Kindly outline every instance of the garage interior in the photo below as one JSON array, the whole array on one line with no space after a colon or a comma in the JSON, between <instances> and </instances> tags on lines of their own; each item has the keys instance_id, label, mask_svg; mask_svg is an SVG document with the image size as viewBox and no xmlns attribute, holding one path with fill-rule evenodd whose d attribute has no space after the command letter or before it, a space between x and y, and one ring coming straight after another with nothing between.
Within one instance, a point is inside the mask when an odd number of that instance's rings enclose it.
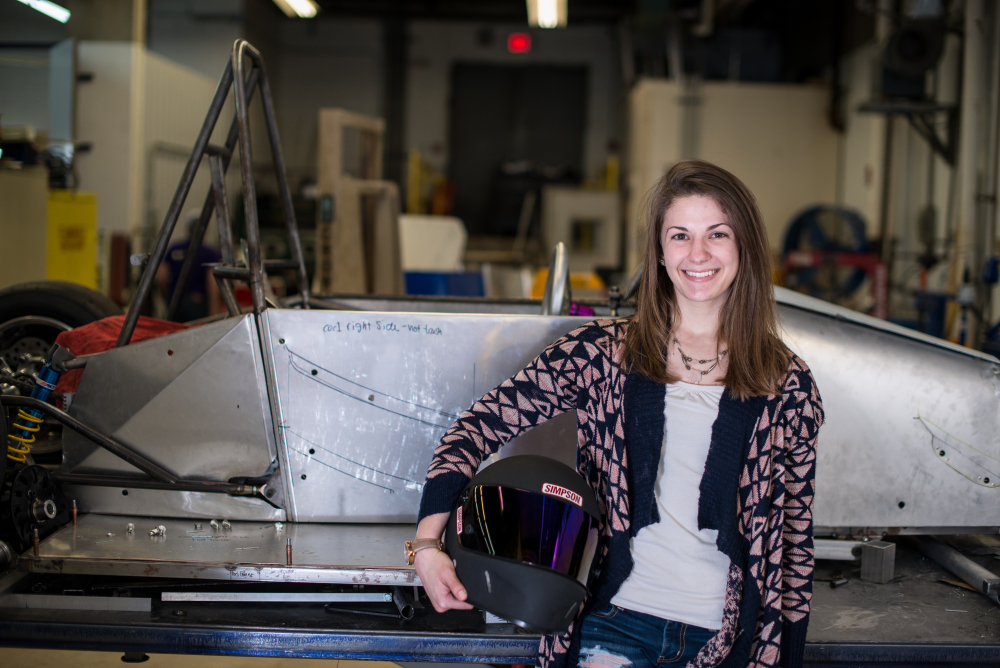
<instances>
[{"instance_id":1,"label":"garage interior","mask_svg":"<svg viewBox=\"0 0 1000 668\"><path fill-rule=\"evenodd\" d=\"M0 0L0 425L9 445L0 476L0 646L3 665L155 663L262 667L310 660L533 665L539 636L485 610L435 614L399 548L412 537L424 478L435 444L465 408L579 323L633 314L643 262L647 193L678 160L701 158L735 173L755 194L765 223L784 342L810 362L828 411L817 449L814 595L805 666L1000 665L1000 229L1000 4L973 0ZM536 452L575 466L576 423L561 416L516 439L501 456Z\"/></svg>"}]
</instances>

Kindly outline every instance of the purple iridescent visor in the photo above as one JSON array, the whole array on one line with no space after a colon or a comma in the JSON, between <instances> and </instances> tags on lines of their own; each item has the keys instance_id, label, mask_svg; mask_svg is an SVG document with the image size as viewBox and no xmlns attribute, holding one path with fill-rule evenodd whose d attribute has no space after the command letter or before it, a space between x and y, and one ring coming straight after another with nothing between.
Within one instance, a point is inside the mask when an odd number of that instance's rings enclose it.
<instances>
[{"instance_id":1,"label":"purple iridescent visor","mask_svg":"<svg viewBox=\"0 0 1000 668\"><path fill-rule=\"evenodd\" d=\"M456 518L461 547L490 555L550 568L577 580L586 587L599 538L598 520L578 506L556 497L519 489L494 485L480 485L465 491Z\"/></svg>"}]
</instances>

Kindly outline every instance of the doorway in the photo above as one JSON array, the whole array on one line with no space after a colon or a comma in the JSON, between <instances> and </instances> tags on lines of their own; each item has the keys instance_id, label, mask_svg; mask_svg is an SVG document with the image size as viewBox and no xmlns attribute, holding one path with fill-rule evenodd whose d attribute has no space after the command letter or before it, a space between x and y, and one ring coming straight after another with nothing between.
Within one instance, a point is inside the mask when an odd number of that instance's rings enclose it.
<instances>
[{"instance_id":1,"label":"doorway","mask_svg":"<svg viewBox=\"0 0 1000 668\"><path fill-rule=\"evenodd\" d=\"M449 177L455 185L454 214L462 219L470 235L513 236L516 232L525 194L539 189L545 183L579 183L582 172L588 73L586 66L528 65L500 65L458 62L452 69L451 96Z\"/></svg>"}]
</instances>

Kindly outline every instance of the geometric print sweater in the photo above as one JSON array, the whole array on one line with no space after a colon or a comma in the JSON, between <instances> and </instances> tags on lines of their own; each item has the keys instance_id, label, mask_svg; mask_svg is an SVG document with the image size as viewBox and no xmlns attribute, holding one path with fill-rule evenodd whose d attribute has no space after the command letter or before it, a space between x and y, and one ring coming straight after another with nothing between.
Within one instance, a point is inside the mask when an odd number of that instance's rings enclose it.
<instances>
[{"instance_id":1,"label":"geometric print sweater","mask_svg":"<svg viewBox=\"0 0 1000 668\"><path fill-rule=\"evenodd\" d=\"M561 668L578 665L579 618L608 604L633 567L629 541L642 528L659 521L654 489L664 430L664 386L638 374L626 374L619 365L621 344L629 321L619 319L591 321L556 341L520 372L484 396L460 417L438 443L427 476L418 517L452 511L460 494L483 460L517 435L561 413L577 410L577 469L596 494L602 511L601 536L592 589L576 620L566 633L542 636L538 659L542 668ZM812 507L814 487L816 437L824 417L820 398L808 366L792 353L780 394L739 401L724 390L700 487L698 527L718 530L717 548L731 559L721 628L689 664L689 668L802 666L813 579Z\"/></svg>"}]
</instances>

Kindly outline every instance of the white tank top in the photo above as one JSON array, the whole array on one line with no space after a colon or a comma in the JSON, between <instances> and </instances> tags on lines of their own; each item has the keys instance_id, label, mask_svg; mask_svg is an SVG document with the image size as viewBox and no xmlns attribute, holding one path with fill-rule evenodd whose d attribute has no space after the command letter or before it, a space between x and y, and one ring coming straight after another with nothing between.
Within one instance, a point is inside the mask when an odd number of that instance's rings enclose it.
<instances>
[{"instance_id":1,"label":"white tank top","mask_svg":"<svg viewBox=\"0 0 1000 668\"><path fill-rule=\"evenodd\" d=\"M635 567L611 602L623 608L717 631L721 625L730 560L716 548L717 530L698 529L699 489L710 444L712 427L717 417L724 386L702 386L679 382L667 385L665 408L665 434L655 491L660 522L642 528L630 544Z\"/></svg>"}]
</instances>

